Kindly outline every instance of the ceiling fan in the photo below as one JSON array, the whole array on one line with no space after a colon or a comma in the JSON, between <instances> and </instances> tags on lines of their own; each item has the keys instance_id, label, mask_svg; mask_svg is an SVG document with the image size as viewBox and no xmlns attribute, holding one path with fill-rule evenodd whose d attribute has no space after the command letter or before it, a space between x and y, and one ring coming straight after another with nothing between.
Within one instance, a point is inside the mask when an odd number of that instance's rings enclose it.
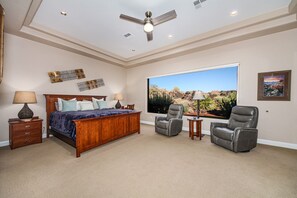
<instances>
[{"instance_id":1,"label":"ceiling fan","mask_svg":"<svg viewBox=\"0 0 297 198\"><path fill-rule=\"evenodd\" d=\"M175 10L173 10L154 18L152 18L152 12L150 11L145 12L145 14L146 18L143 20L139 19L129 16L122 14L121 13L120 18L125 20L139 24L144 25L144 31L146 32L147 36L147 40L149 41L153 40L153 30L154 26L158 25L165 22L173 19L177 17Z\"/></svg>"}]
</instances>

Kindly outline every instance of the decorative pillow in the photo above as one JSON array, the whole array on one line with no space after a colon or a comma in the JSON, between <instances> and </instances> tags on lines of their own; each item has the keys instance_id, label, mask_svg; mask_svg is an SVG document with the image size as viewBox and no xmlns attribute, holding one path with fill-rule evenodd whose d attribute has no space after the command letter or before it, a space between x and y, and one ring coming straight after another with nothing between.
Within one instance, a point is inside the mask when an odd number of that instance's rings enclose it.
<instances>
[{"instance_id":1,"label":"decorative pillow","mask_svg":"<svg viewBox=\"0 0 297 198\"><path fill-rule=\"evenodd\" d=\"M93 97L92 96L92 100L94 109L99 109L97 102L98 101L104 101L103 97L102 99L97 99Z\"/></svg>"},{"instance_id":2,"label":"decorative pillow","mask_svg":"<svg viewBox=\"0 0 297 198\"><path fill-rule=\"evenodd\" d=\"M55 102L55 110L58 111L59 111L59 107L58 102Z\"/></svg>"},{"instance_id":3,"label":"decorative pillow","mask_svg":"<svg viewBox=\"0 0 297 198\"><path fill-rule=\"evenodd\" d=\"M81 111L86 110L94 110L93 103L90 101L82 101L79 103L80 109Z\"/></svg>"},{"instance_id":4,"label":"decorative pillow","mask_svg":"<svg viewBox=\"0 0 297 198\"><path fill-rule=\"evenodd\" d=\"M62 112L71 111L77 111L77 102L76 100L72 100L66 101L68 100L62 100Z\"/></svg>"},{"instance_id":5,"label":"decorative pillow","mask_svg":"<svg viewBox=\"0 0 297 198\"><path fill-rule=\"evenodd\" d=\"M97 104L100 110L101 109L108 108L107 101L97 101Z\"/></svg>"},{"instance_id":6,"label":"decorative pillow","mask_svg":"<svg viewBox=\"0 0 297 198\"><path fill-rule=\"evenodd\" d=\"M57 111L62 111L62 100L64 99L58 98L58 106ZM76 98L74 98L69 101L73 100L76 100Z\"/></svg>"}]
</instances>

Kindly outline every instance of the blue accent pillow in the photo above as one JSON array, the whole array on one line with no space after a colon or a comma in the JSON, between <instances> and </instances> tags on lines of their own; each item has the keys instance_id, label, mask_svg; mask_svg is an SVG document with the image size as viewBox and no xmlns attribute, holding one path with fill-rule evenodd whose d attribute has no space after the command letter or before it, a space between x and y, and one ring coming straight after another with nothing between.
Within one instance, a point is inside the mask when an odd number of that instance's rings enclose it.
<instances>
[{"instance_id":1,"label":"blue accent pillow","mask_svg":"<svg viewBox=\"0 0 297 198\"><path fill-rule=\"evenodd\" d=\"M96 101L99 108L100 109L108 108L107 101Z\"/></svg>"},{"instance_id":2,"label":"blue accent pillow","mask_svg":"<svg viewBox=\"0 0 297 198\"><path fill-rule=\"evenodd\" d=\"M72 100L66 101L67 100L62 100L62 112L71 111L77 111L77 102L76 100Z\"/></svg>"},{"instance_id":3,"label":"blue accent pillow","mask_svg":"<svg viewBox=\"0 0 297 198\"><path fill-rule=\"evenodd\" d=\"M57 104L58 108L55 109L58 111L62 111L63 107L62 106L62 100L64 100L64 99L58 98L58 106ZM72 98L72 99L69 100L75 100L76 102L76 98ZM66 101L67 100L65 100L65 101Z\"/></svg>"}]
</instances>

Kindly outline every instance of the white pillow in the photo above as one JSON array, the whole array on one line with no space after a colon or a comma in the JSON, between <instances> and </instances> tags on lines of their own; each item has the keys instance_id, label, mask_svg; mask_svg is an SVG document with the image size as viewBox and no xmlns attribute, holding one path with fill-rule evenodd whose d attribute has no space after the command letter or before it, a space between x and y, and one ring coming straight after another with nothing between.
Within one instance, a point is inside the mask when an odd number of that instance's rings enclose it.
<instances>
[{"instance_id":1,"label":"white pillow","mask_svg":"<svg viewBox=\"0 0 297 198\"><path fill-rule=\"evenodd\" d=\"M98 101L97 104L99 108L99 109L103 109L108 108L108 106L107 101Z\"/></svg>"},{"instance_id":2,"label":"white pillow","mask_svg":"<svg viewBox=\"0 0 297 198\"><path fill-rule=\"evenodd\" d=\"M55 110L58 111L59 111L59 109L58 102L55 102Z\"/></svg>"},{"instance_id":3,"label":"white pillow","mask_svg":"<svg viewBox=\"0 0 297 198\"><path fill-rule=\"evenodd\" d=\"M58 107L57 111L62 111L63 107L62 109L62 100L64 99L58 98ZM76 100L76 98L72 98L74 99L69 99L72 100ZM76 109L79 110L79 108Z\"/></svg>"},{"instance_id":4,"label":"white pillow","mask_svg":"<svg viewBox=\"0 0 297 198\"><path fill-rule=\"evenodd\" d=\"M92 96L92 100L94 109L99 109L99 107L97 103L97 101L104 101L103 97L102 99L97 99L93 97Z\"/></svg>"},{"instance_id":5,"label":"white pillow","mask_svg":"<svg viewBox=\"0 0 297 198\"><path fill-rule=\"evenodd\" d=\"M80 101L79 103L80 109L81 111L86 110L94 110L93 103L90 101Z\"/></svg>"}]
</instances>

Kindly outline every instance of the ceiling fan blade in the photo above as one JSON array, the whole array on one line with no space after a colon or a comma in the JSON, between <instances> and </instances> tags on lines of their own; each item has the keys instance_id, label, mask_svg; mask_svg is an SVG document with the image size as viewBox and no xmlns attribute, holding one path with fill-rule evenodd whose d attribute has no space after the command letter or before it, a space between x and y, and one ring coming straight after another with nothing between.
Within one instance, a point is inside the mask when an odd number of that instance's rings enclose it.
<instances>
[{"instance_id":1,"label":"ceiling fan blade","mask_svg":"<svg viewBox=\"0 0 297 198\"><path fill-rule=\"evenodd\" d=\"M176 10L171 10L173 11L170 11L164 14L152 19L153 25L155 25L155 26L165 22L173 19L177 17L177 15L175 11Z\"/></svg>"},{"instance_id":2,"label":"ceiling fan blade","mask_svg":"<svg viewBox=\"0 0 297 198\"><path fill-rule=\"evenodd\" d=\"M120 18L131 22L137 23L143 25L144 25L145 21L144 23L144 20L139 19L129 16L122 14L121 13Z\"/></svg>"},{"instance_id":3,"label":"ceiling fan blade","mask_svg":"<svg viewBox=\"0 0 297 198\"><path fill-rule=\"evenodd\" d=\"M152 41L153 39L153 31L149 32L147 32L147 41Z\"/></svg>"}]
</instances>

